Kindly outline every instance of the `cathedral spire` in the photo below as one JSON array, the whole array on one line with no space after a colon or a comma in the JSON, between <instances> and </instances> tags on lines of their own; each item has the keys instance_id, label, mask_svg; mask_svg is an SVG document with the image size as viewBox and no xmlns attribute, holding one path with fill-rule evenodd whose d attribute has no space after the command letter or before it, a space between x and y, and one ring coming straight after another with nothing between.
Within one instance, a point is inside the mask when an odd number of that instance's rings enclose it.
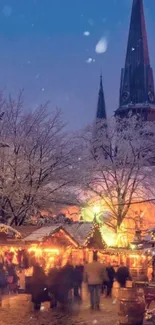
<instances>
[{"instance_id":1,"label":"cathedral spire","mask_svg":"<svg viewBox=\"0 0 155 325\"><path fill-rule=\"evenodd\" d=\"M155 104L154 85L152 68L150 66L150 62L147 39L145 20L144 15L143 0L133 0L129 32L128 42L126 55L125 66L122 70L121 77L120 91L119 108L116 110L115 115L120 117L127 116L130 111L133 114L139 114L145 119L151 119L155 120Z\"/></svg>"},{"instance_id":2,"label":"cathedral spire","mask_svg":"<svg viewBox=\"0 0 155 325\"><path fill-rule=\"evenodd\" d=\"M98 97L97 111L96 116L97 119L105 119L107 118L106 113L105 103L104 94L103 88L102 77L102 73L100 76L100 85Z\"/></svg>"}]
</instances>

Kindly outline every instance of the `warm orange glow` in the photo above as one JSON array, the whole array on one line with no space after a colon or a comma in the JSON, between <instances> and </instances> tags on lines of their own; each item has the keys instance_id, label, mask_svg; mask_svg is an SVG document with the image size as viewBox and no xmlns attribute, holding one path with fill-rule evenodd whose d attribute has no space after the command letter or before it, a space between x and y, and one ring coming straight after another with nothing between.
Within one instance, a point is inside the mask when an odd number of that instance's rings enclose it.
<instances>
[{"instance_id":1,"label":"warm orange glow","mask_svg":"<svg viewBox=\"0 0 155 325\"><path fill-rule=\"evenodd\" d=\"M52 253L58 255L60 253L59 249L45 248L34 247L30 247L28 250L28 252L34 252L38 254L39 255L41 255L43 252L48 253Z\"/></svg>"},{"instance_id":2,"label":"warm orange glow","mask_svg":"<svg viewBox=\"0 0 155 325\"><path fill-rule=\"evenodd\" d=\"M137 258L137 259L141 258L146 259L146 256L142 255L129 255L130 258Z\"/></svg>"}]
</instances>

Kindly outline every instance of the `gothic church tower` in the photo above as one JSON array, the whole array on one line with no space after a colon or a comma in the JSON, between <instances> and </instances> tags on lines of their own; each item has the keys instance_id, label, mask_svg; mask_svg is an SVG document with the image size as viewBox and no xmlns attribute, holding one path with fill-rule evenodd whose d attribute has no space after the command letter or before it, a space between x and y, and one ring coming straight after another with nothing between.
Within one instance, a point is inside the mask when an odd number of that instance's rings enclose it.
<instances>
[{"instance_id":1,"label":"gothic church tower","mask_svg":"<svg viewBox=\"0 0 155 325\"><path fill-rule=\"evenodd\" d=\"M150 63L149 53L147 39L145 20L144 15L143 0L133 0L128 40L126 56L125 65L121 73L120 93L119 102L119 108L115 111L115 116L123 117L127 117L129 114L134 115L139 115L145 120L155 120L155 96L154 87L153 72Z\"/></svg>"}]
</instances>

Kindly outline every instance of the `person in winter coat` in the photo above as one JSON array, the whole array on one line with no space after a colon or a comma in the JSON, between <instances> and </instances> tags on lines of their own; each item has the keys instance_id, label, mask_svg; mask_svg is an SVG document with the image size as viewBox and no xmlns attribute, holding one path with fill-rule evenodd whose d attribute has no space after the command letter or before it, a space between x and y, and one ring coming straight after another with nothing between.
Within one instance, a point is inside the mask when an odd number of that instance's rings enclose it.
<instances>
[{"instance_id":1,"label":"person in winter coat","mask_svg":"<svg viewBox=\"0 0 155 325\"><path fill-rule=\"evenodd\" d=\"M107 297L111 297L113 285L115 276L115 272L114 268L110 265L106 268L109 280L107 283Z\"/></svg>"},{"instance_id":2,"label":"person in winter coat","mask_svg":"<svg viewBox=\"0 0 155 325\"><path fill-rule=\"evenodd\" d=\"M74 269L72 265L68 262L64 267L58 270L56 269L52 269L49 271L48 278L48 282L47 280L48 286L49 295L51 298L51 307L56 307L58 302L60 303L62 308L64 309L69 306L70 297L69 296L71 290L74 286Z\"/></svg>"},{"instance_id":3,"label":"person in winter coat","mask_svg":"<svg viewBox=\"0 0 155 325\"><path fill-rule=\"evenodd\" d=\"M6 277L4 269L2 264L0 264L0 295L3 295L5 291L5 289L7 285Z\"/></svg>"},{"instance_id":4,"label":"person in winter coat","mask_svg":"<svg viewBox=\"0 0 155 325\"><path fill-rule=\"evenodd\" d=\"M77 300L81 300L81 290L83 279L84 266L82 265L76 265L74 269L74 296Z\"/></svg>"},{"instance_id":5,"label":"person in winter coat","mask_svg":"<svg viewBox=\"0 0 155 325\"><path fill-rule=\"evenodd\" d=\"M126 282L127 280L131 280L132 282L132 280L129 270L130 269L126 266L125 266L122 264L118 269L116 273L116 279L118 283L119 283L121 288L125 288L126 286Z\"/></svg>"},{"instance_id":6,"label":"person in winter coat","mask_svg":"<svg viewBox=\"0 0 155 325\"><path fill-rule=\"evenodd\" d=\"M100 299L101 289L103 281L109 281L106 269L106 267L98 261L97 254L95 251L93 257L93 262L87 264L84 269L84 281L88 283L88 286L90 294L91 310L95 309L95 308L99 310L100 308Z\"/></svg>"},{"instance_id":7,"label":"person in winter coat","mask_svg":"<svg viewBox=\"0 0 155 325\"><path fill-rule=\"evenodd\" d=\"M18 281L19 279L16 273L16 268L15 264L9 263L11 264L7 264L6 268L8 275L8 287L9 293L17 293L18 289Z\"/></svg>"},{"instance_id":8,"label":"person in winter coat","mask_svg":"<svg viewBox=\"0 0 155 325\"><path fill-rule=\"evenodd\" d=\"M37 264L36 264L33 269L33 273L31 281L31 287L32 301L34 305L34 309L36 310L40 310L41 303L45 301L48 301L48 292L46 284L46 276L44 271L42 267Z\"/></svg>"},{"instance_id":9,"label":"person in winter coat","mask_svg":"<svg viewBox=\"0 0 155 325\"><path fill-rule=\"evenodd\" d=\"M61 285L62 296L65 305L68 304L68 303L72 298L70 294L71 294L71 289L75 288L74 287L74 269L70 262L68 261L66 265L61 269L61 281L60 279Z\"/></svg>"},{"instance_id":10,"label":"person in winter coat","mask_svg":"<svg viewBox=\"0 0 155 325\"><path fill-rule=\"evenodd\" d=\"M52 267L49 271L47 278L48 294L51 302L50 304L51 308L53 308L57 307L58 297L59 288L61 279L60 278L60 270L55 267L53 269Z\"/></svg>"}]
</instances>

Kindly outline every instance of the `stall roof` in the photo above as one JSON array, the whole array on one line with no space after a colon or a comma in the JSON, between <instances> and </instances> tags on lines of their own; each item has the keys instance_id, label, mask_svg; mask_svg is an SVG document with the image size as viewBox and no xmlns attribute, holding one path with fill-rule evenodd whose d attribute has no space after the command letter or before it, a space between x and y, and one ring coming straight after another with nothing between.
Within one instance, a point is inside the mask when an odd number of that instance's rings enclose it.
<instances>
[{"instance_id":1,"label":"stall roof","mask_svg":"<svg viewBox=\"0 0 155 325\"><path fill-rule=\"evenodd\" d=\"M13 235L14 233L15 239L20 239L22 237L20 231L19 231L16 229L11 227L11 226L0 223L0 233L4 233L8 234L8 235L12 233Z\"/></svg>"},{"instance_id":2,"label":"stall roof","mask_svg":"<svg viewBox=\"0 0 155 325\"><path fill-rule=\"evenodd\" d=\"M14 229L18 231L21 235L21 236L23 239L27 237L37 230L40 229L40 226L15 226Z\"/></svg>"},{"instance_id":3,"label":"stall roof","mask_svg":"<svg viewBox=\"0 0 155 325\"><path fill-rule=\"evenodd\" d=\"M28 227L21 227L21 233L24 241L27 242L41 242L46 238L60 231L60 229L64 231L64 233L65 233L70 236L71 240L75 243L76 246L85 247L89 245L89 244L91 240L91 245L94 245L96 241L96 246L99 246L100 249L105 247L103 246L105 246L101 237L100 231L96 230L94 234L94 223L92 222L74 222L70 224L58 224L39 227L30 226ZM96 231L98 232L97 236L93 237L96 233ZM18 231L20 231L20 227L18 227ZM92 238L94 238L93 242Z\"/></svg>"},{"instance_id":4,"label":"stall roof","mask_svg":"<svg viewBox=\"0 0 155 325\"><path fill-rule=\"evenodd\" d=\"M39 241L39 242L43 241L44 238L48 237L54 233L59 231L61 227L57 225L47 226L41 227L34 231L29 235L24 238L24 241L30 242Z\"/></svg>"},{"instance_id":5,"label":"stall roof","mask_svg":"<svg viewBox=\"0 0 155 325\"><path fill-rule=\"evenodd\" d=\"M92 222L74 222L74 223L67 225L63 226L66 231L77 241L80 246L84 246L88 238L91 234L93 230L94 226Z\"/></svg>"}]
</instances>

